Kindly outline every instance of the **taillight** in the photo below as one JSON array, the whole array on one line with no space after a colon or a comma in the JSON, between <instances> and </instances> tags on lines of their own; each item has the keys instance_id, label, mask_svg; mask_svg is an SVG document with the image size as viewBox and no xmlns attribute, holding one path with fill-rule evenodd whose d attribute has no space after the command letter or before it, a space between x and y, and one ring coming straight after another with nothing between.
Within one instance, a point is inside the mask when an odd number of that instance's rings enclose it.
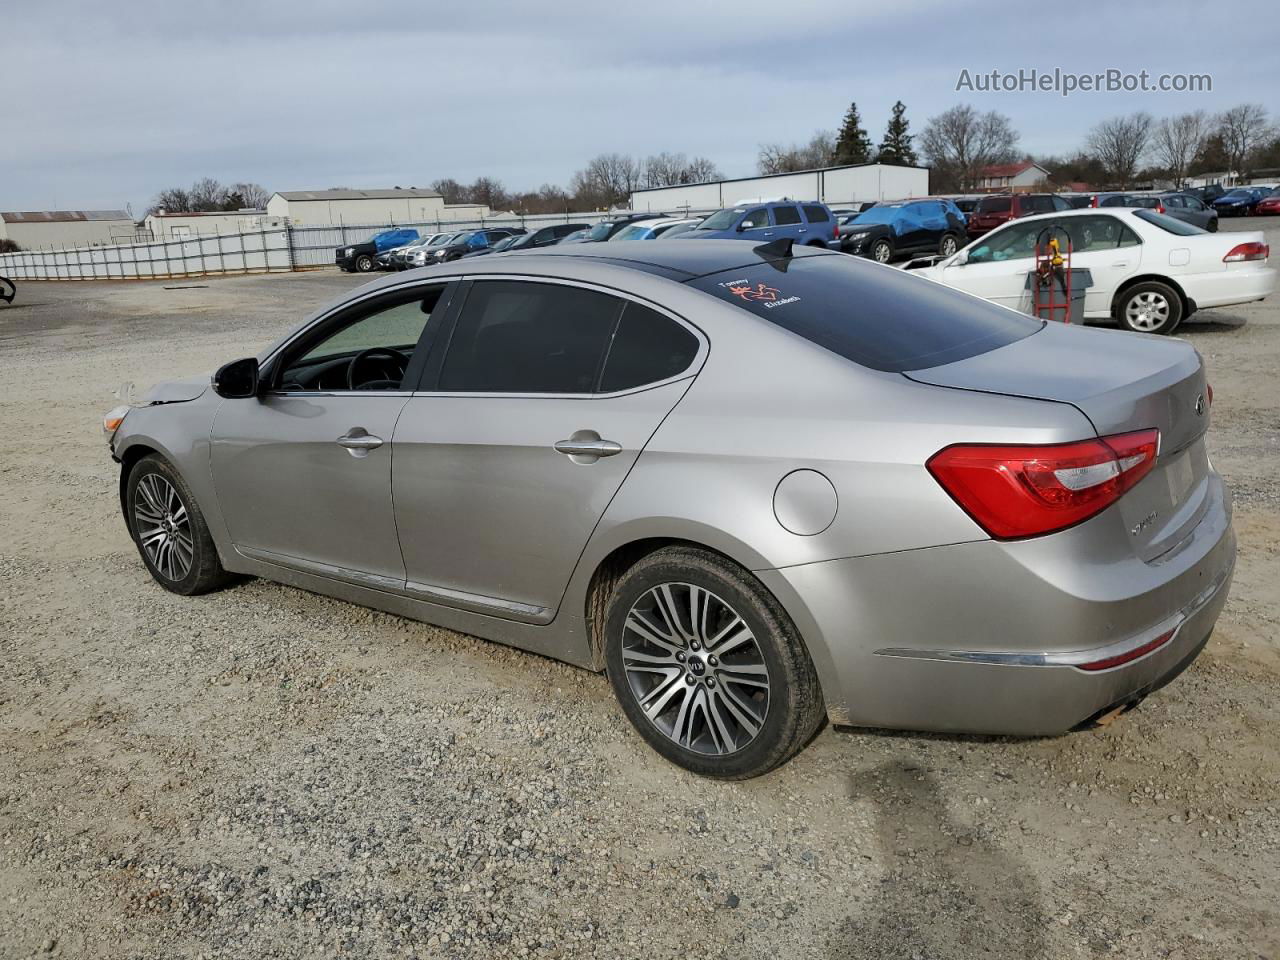
<instances>
[{"instance_id":1,"label":"taillight","mask_svg":"<svg viewBox=\"0 0 1280 960\"><path fill-rule=\"evenodd\" d=\"M1158 202L1155 208L1156 213L1164 214L1166 211L1165 207L1162 202Z\"/></svg>"},{"instance_id":2,"label":"taillight","mask_svg":"<svg viewBox=\"0 0 1280 960\"><path fill-rule=\"evenodd\" d=\"M1211 384L1206 382L1206 391L1207 401L1210 406L1212 405L1214 397L1214 392Z\"/></svg>"},{"instance_id":3,"label":"taillight","mask_svg":"<svg viewBox=\"0 0 1280 960\"><path fill-rule=\"evenodd\" d=\"M832 239L839 240L839 226L838 222L833 224L833 230Z\"/></svg>"},{"instance_id":4,"label":"taillight","mask_svg":"<svg viewBox=\"0 0 1280 960\"><path fill-rule=\"evenodd\" d=\"M1249 242L1235 245L1223 258L1223 262L1235 262L1265 260L1269 257L1269 245L1263 242Z\"/></svg>"},{"instance_id":5,"label":"taillight","mask_svg":"<svg viewBox=\"0 0 1280 960\"><path fill-rule=\"evenodd\" d=\"M1066 444L1042 445L957 445L945 448L927 461L927 469L961 508L995 539L1005 540L1039 536L1078 524L1106 509L1140 481L1155 465L1159 444L1159 431L1153 429Z\"/></svg>"},{"instance_id":6,"label":"taillight","mask_svg":"<svg viewBox=\"0 0 1280 960\"><path fill-rule=\"evenodd\" d=\"M1095 208L1099 207L1099 201L1097 196L1091 197L1090 207Z\"/></svg>"}]
</instances>

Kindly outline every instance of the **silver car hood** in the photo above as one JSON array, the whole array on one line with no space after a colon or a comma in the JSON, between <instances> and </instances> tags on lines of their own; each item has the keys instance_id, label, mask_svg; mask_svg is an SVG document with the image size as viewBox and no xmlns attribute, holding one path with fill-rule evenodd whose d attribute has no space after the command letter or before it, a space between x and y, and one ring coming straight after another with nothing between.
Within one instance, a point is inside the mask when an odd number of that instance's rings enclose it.
<instances>
[{"instance_id":1,"label":"silver car hood","mask_svg":"<svg viewBox=\"0 0 1280 960\"><path fill-rule=\"evenodd\" d=\"M210 379L207 374L193 377L158 383L139 396L130 398L129 403L133 406L144 406L191 401L203 395L210 387Z\"/></svg>"}]
</instances>

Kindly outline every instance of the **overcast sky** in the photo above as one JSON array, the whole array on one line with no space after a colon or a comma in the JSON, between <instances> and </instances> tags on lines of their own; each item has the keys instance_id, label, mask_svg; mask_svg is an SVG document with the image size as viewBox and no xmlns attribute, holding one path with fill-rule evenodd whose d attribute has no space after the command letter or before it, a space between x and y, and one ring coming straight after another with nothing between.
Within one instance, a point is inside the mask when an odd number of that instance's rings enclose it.
<instances>
[{"instance_id":1,"label":"overcast sky","mask_svg":"<svg viewBox=\"0 0 1280 960\"><path fill-rule=\"evenodd\" d=\"M740 0L725 3L583 0L356 3L322 0L45 2L10 11L0 34L0 210L132 208L138 217L160 189L202 177L259 182L269 190L426 185L438 178L497 177L511 190L563 183L595 153L680 151L710 156L727 176L752 175L759 143L803 141L817 128L836 128L850 100L856 100L874 142L878 142L891 106L900 97L916 134L929 116L962 101L1010 115L1028 152L1070 152L1097 119L1141 108L1159 115L1251 101L1274 105L1280 78L1273 3L1186 3L832 2ZM957 93L959 72L1057 68L1078 73L1106 70L1212 74L1211 94Z\"/></svg>"}]
</instances>

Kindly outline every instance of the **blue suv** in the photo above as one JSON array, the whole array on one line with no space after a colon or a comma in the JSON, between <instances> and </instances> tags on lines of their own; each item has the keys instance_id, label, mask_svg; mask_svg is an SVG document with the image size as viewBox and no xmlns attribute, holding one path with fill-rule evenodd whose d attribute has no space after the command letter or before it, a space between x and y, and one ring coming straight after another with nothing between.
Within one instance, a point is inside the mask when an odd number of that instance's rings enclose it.
<instances>
[{"instance_id":1,"label":"blue suv","mask_svg":"<svg viewBox=\"0 0 1280 960\"><path fill-rule=\"evenodd\" d=\"M825 203L784 200L741 204L712 213L695 228L673 239L744 239L763 243L790 237L795 243L826 248L838 238L835 218Z\"/></svg>"}]
</instances>

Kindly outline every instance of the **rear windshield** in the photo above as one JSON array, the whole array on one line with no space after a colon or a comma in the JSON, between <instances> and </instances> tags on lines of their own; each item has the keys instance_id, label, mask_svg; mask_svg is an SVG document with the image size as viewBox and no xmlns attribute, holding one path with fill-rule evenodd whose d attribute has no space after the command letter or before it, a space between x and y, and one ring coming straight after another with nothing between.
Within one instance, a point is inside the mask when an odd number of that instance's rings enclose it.
<instances>
[{"instance_id":1,"label":"rear windshield","mask_svg":"<svg viewBox=\"0 0 1280 960\"><path fill-rule=\"evenodd\" d=\"M992 198L985 198L979 201L977 207L977 213L1009 212L1011 208L1011 198L1007 197L996 197Z\"/></svg>"},{"instance_id":2,"label":"rear windshield","mask_svg":"<svg viewBox=\"0 0 1280 960\"><path fill-rule=\"evenodd\" d=\"M1207 231L1189 223L1146 209L1139 208L1134 211L1134 216L1154 225L1172 234L1183 236L1192 236L1207 233Z\"/></svg>"},{"instance_id":3,"label":"rear windshield","mask_svg":"<svg viewBox=\"0 0 1280 960\"><path fill-rule=\"evenodd\" d=\"M933 281L842 255L814 255L763 263L695 279L689 284L863 366L889 372L917 370L962 360L1020 340L1042 328L1039 321L981 300Z\"/></svg>"}]
</instances>

